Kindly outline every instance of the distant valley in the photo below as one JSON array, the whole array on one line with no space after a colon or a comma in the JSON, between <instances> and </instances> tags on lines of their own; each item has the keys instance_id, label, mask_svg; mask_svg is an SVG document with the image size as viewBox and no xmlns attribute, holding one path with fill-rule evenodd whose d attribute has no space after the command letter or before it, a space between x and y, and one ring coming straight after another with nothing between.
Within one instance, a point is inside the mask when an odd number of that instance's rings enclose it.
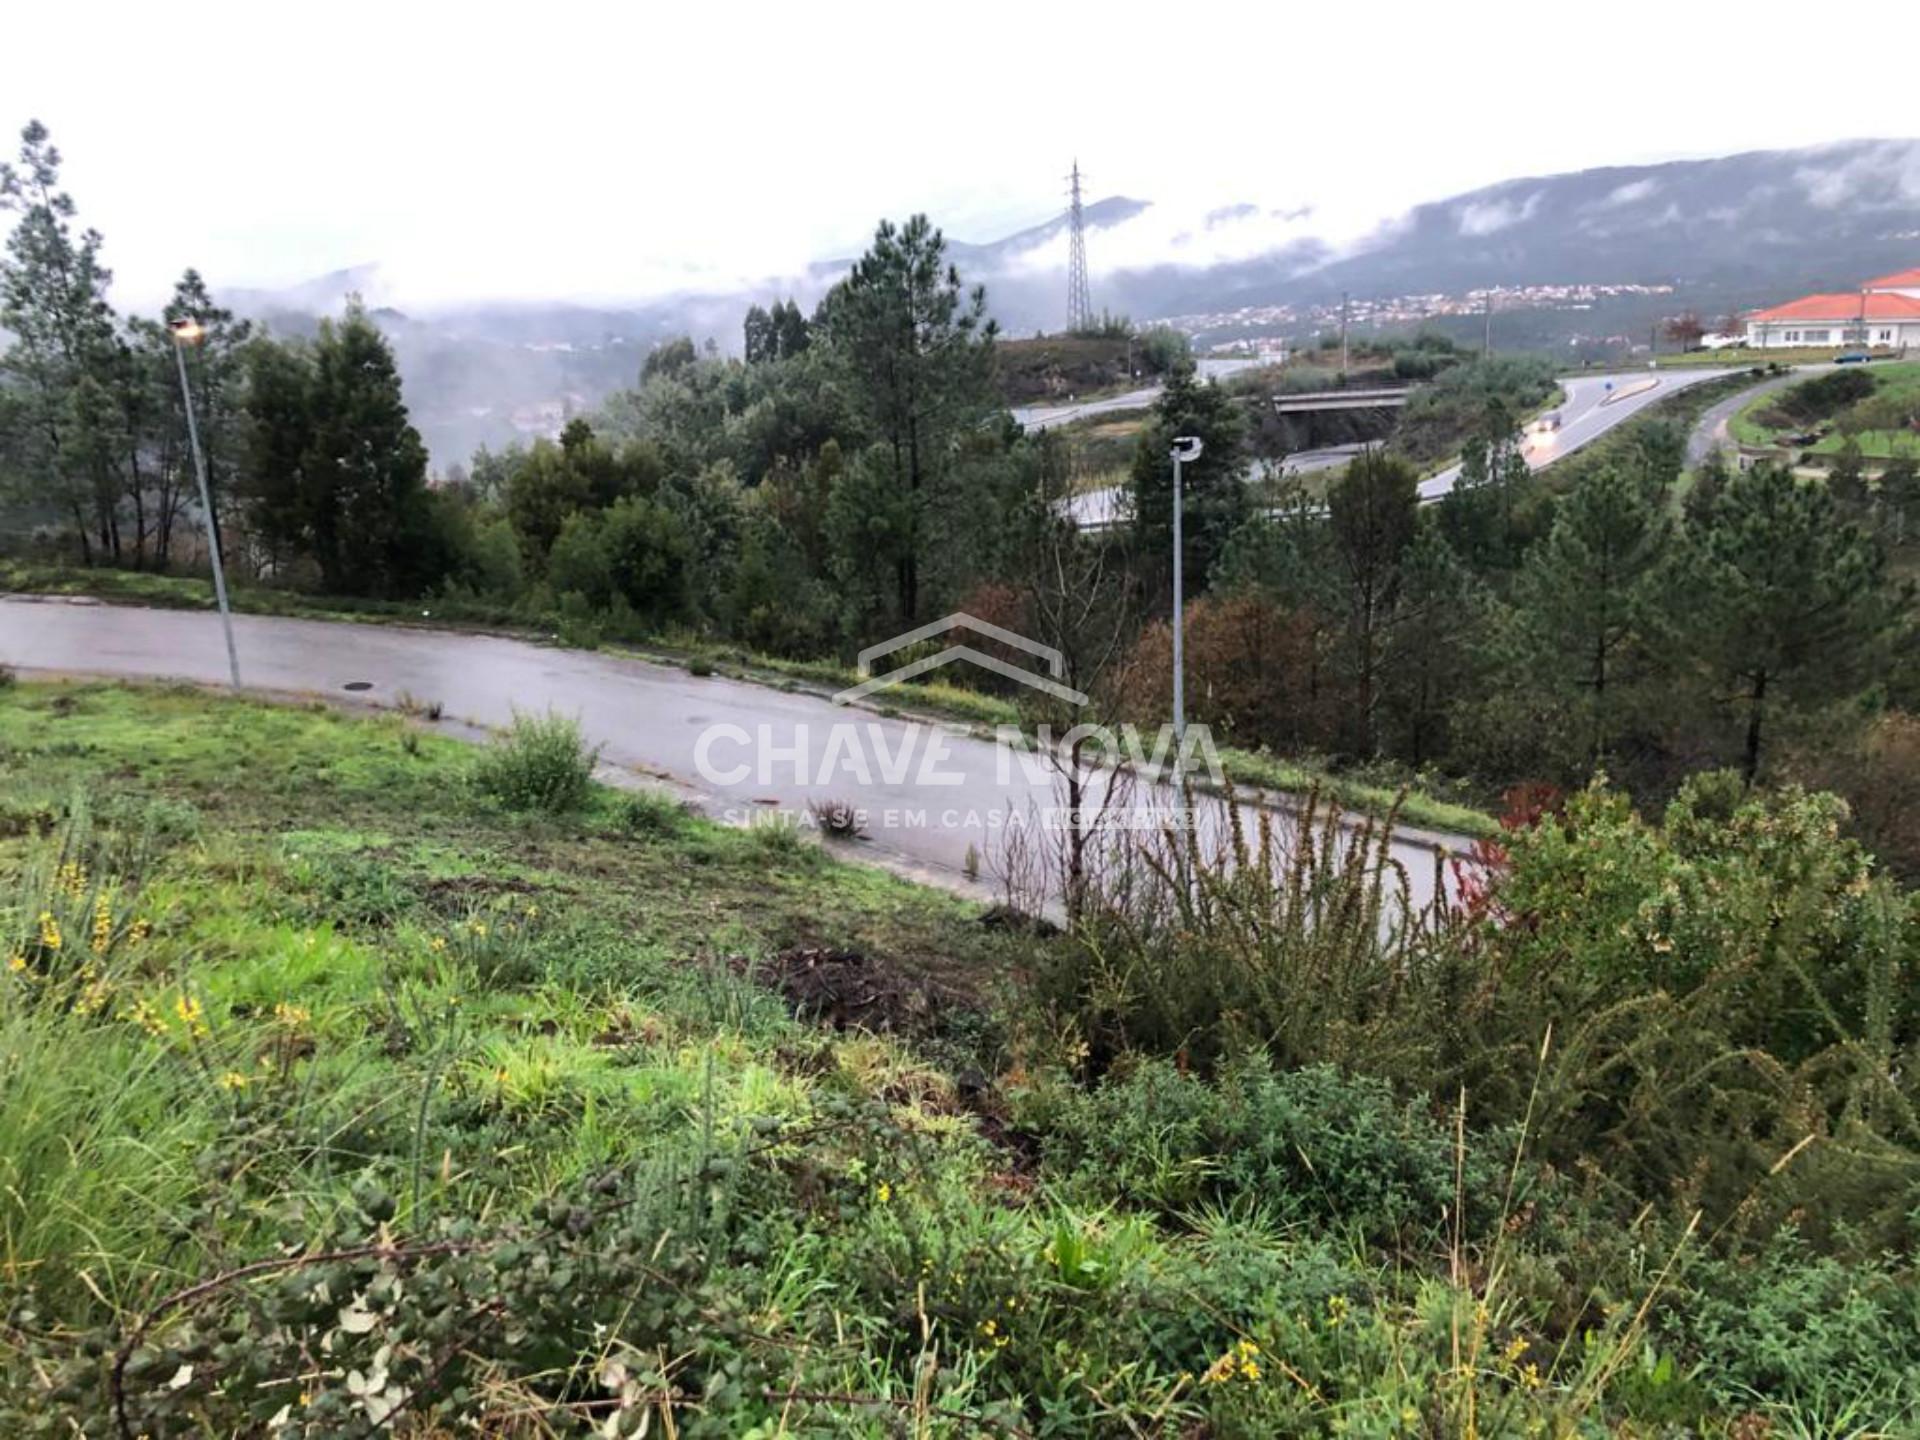
<instances>
[{"instance_id":1,"label":"distant valley","mask_svg":"<svg viewBox=\"0 0 1920 1440\"><path fill-rule=\"evenodd\" d=\"M1920 140L1862 140L1810 148L1522 178L1419 206L1355 245L1339 248L1311 237L1312 215L1280 215L1233 203L1164 238L1165 259L1142 263L1142 227L1166 222L1149 201L1114 196L1086 207L1094 305L1141 323L1173 319L1204 347L1263 336L1306 338L1335 324L1343 292L1361 328L1433 327L1458 336L1481 334L1484 293L1492 289L1498 346L1619 359L1663 318L1693 308L1711 323L1723 315L1810 290L1847 290L1862 277L1920 263ZM377 264L344 270L284 291L229 291L224 300L283 334L304 334L354 292L364 295L395 345L415 419L441 469L483 444L496 447L556 431L568 414L593 410L612 390L633 383L646 350L679 333L735 352L746 307L791 295L810 307L844 271L844 262L826 261L737 293L669 296L622 305L496 303L417 312L382 292ZM1010 335L1058 329L1063 319L1065 216L984 244L953 240L950 253L966 279L987 284L992 312ZM1291 237L1262 248L1269 233Z\"/></svg>"}]
</instances>

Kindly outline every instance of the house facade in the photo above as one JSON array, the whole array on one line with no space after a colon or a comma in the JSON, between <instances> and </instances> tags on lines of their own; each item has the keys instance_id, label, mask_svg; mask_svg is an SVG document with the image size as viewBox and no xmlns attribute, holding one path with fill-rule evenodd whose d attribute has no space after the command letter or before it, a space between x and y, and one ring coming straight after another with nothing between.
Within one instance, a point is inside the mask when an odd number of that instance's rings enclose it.
<instances>
[{"instance_id":1,"label":"house facade","mask_svg":"<svg viewBox=\"0 0 1920 1440\"><path fill-rule=\"evenodd\" d=\"M1869 280L1857 292L1812 295L1755 313L1747 318L1746 343L1753 348L1789 348L1818 347L1901 350L1920 347L1920 267Z\"/></svg>"}]
</instances>

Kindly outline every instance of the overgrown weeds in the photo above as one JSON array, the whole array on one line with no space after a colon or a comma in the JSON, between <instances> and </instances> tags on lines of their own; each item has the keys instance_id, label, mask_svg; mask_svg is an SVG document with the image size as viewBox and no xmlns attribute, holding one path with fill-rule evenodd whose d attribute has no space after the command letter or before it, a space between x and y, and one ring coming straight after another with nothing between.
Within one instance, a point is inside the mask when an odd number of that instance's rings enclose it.
<instances>
[{"instance_id":1,"label":"overgrown weeds","mask_svg":"<svg viewBox=\"0 0 1920 1440\"><path fill-rule=\"evenodd\" d=\"M511 810L563 815L580 811L587 801L599 750L586 744L578 719L551 712L538 715L515 711L512 725L482 752L473 771L478 790Z\"/></svg>"}]
</instances>

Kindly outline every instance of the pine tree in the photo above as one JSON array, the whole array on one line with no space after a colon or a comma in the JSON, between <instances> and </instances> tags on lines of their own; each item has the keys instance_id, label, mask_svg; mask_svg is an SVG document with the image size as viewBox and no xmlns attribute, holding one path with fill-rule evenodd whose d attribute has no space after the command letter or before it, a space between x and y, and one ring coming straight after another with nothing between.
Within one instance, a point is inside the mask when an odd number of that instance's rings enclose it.
<instances>
[{"instance_id":1,"label":"pine tree","mask_svg":"<svg viewBox=\"0 0 1920 1440\"><path fill-rule=\"evenodd\" d=\"M75 202L59 188L60 155L43 124L33 120L22 130L18 166L0 164L0 206L20 215L0 263L0 325L14 340L0 361L0 373L12 382L18 434L14 445L28 501L48 506L72 521L84 563L121 558L118 512L126 450L117 386L122 374L113 314L105 296L111 275L100 263L101 236L93 230L74 235Z\"/></svg>"},{"instance_id":2,"label":"pine tree","mask_svg":"<svg viewBox=\"0 0 1920 1440\"><path fill-rule=\"evenodd\" d=\"M197 270L189 268L180 277L159 321L131 319L123 402L136 448L130 460L129 494L136 509L136 530L143 537L151 533L155 562L164 568L171 556L176 527L188 505L199 507L171 328L183 321L194 321L200 336L185 349L213 513L207 519L223 553L232 553L225 531L235 506L244 429L244 354L253 326L214 302Z\"/></svg>"},{"instance_id":3,"label":"pine tree","mask_svg":"<svg viewBox=\"0 0 1920 1440\"><path fill-rule=\"evenodd\" d=\"M949 478L956 441L990 414L996 402L991 385L995 325L987 318L984 288L963 291L957 270L948 263L943 235L920 214L900 226L882 222L869 249L823 303L817 323L844 374L859 417L882 449L879 457L898 496L884 530L891 538L897 620L910 625L920 618L920 574L924 549L936 540L925 521L930 492Z\"/></svg>"},{"instance_id":4,"label":"pine tree","mask_svg":"<svg viewBox=\"0 0 1920 1440\"><path fill-rule=\"evenodd\" d=\"M1516 530L1516 509L1532 478L1516 434L1508 426L1505 407L1495 405L1482 430L1463 445L1461 469L1453 487L1438 506L1440 530L1463 560L1478 574L1512 569L1522 548Z\"/></svg>"},{"instance_id":5,"label":"pine tree","mask_svg":"<svg viewBox=\"0 0 1920 1440\"><path fill-rule=\"evenodd\" d=\"M1782 707L1811 705L1844 692L1869 675L1896 616L1896 597L1886 583L1881 550L1856 526L1840 519L1826 486L1801 484L1785 467L1762 464L1732 479L1702 526L1690 527L1675 556L1673 603L1681 654L1694 657L1741 711L1744 731L1740 765L1749 784L1760 773L1769 714Z\"/></svg>"},{"instance_id":6,"label":"pine tree","mask_svg":"<svg viewBox=\"0 0 1920 1440\"><path fill-rule=\"evenodd\" d=\"M1247 423L1239 403L1215 382L1199 380L1190 364L1171 372L1154 407L1153 420L1136 443L1131 472L1136 544L1143 563L1156 568L1170 585L1172 508L1171 446L1176 437L1195 437L1203 441L1200 458L1182 465L1184 584L1187 595L1198 596L1209 588L1215 563L1249 514L1245 451Z\"/></svg>"},{"instance_id":7,"label":"pine tree","mask_svg":"<svg viewBox=\"0 0 1920 1440\"><path fill-rule=\"evenodd\" d=\"M1516 605L1533 645L1535 680L1585 710L1590 762L1598 766L1614 737L1620 687L1634 679L1645 654L1649 630L1659 619L1651 588L1666 559L1671 532L1664 513L1664 487L1623 467L1612 467L1590 474L1562 500L1549 535L1528 550L1516 587Z\"/></svg>"},{"instance_id":8,"label":"pine tree","mask_svg":"<svg viewBox=\"0 0 1920 1440\"><path fill-rule=\"evenodd\" d=\"M312 439L301 466L309 537L327 589L340 593L383 595L414 593L430 577L426 530L426 451L406 412L392 350L355 300L341 322L323 322L314 352Z\"/></svg>"},{"instance_id":9,"label":"pine tree","mask_svg":"<svg viewBox=\"0 0 1920 1440\"><path fill-rule=\"evenodd\" d=\"M1354 683L1356 744L1363 755L1372 756L1377 750L1377 701L1387 632L1395 620L1405 554L1414 537L1418 513L1418 473L1411 465L1371 448L1352 461L1328 492L1327 505L1334 550L1344 579L1343 607L1347 624L1347 643Z\"/></svg>"},{"instance_id":10,"label":"pine tree","mask_svg":"<svg viewBox=\"0 0 1920 1440\"><path fill-rule=\"evenodd\" d=\"M314 444L314 361L310 346L283 344L265 336L253 338L239 356L245 395L244 417L236 440L235 495L268 570L277 573L290 563L311 553L311 519L305 469Z\"/></svg>"},{"instance_id":11,"label":"pine tree","mask_svg":"<svg viewBox=\"0 0 1920 1440\"><path fill-rule=\"evenodd\" d=\"M1428 511L1403 555L1383 678L1382 709L1392 717L1399 752L1414 766L1424 765L1446 751L1450 715L1462 699L1475 692L1485 664L1489 601L1485 587L1456 555Z\"/></svg>"}]
</instances>

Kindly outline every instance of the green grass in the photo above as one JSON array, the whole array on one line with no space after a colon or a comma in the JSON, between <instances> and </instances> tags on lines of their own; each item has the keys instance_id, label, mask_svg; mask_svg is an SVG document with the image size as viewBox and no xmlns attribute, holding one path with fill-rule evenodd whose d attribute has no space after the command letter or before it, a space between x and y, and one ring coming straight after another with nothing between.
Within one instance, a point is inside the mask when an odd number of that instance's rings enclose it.
<instances>
[{"instance_id":1,"label":"green grass","mask_svg":"<svg viewBox=\"0 0 1920 1440\"><path fill-rule=\"evenodd\" d=\"M462 600L385 601L343 596L314 595L278 587L238 583L229 585L229 601L236 612L264 615L493 630L529 634L550 632L553 626L540 617L527 617L508 605ZM0 592L87 596L111 602L160 608L213 609L217 600L209 577L0 559Z\"/></svg>"},{"instance_id":2,"label":"green grass","mask_svg":"<svg viewBox=\"0 0 1920 1440\"><path fill-rule=\"evenodd\" d=\"M1640 1319L1671 1245L1652 1224L1621 1235L1543 1202L1502 1221L1509 1172L1530 1192L1511 1134L1457 1131L1451 1109L1327 1066L1276 1072L1255 1058L1217 1089L1175 1060L1141 1061L1096 1088L1073 1078L1086 1048L1021 1002L1027 973L1076 954L1061 942L980 925L974 908L768 831L735 831L595 786L571 814L516 813L485 796L474 750L388 718L265 705L184 687L21 682L0 691L0 945L19 957L0 976L0 1430L112 1434L112 1352L160 1298L253 1263L290 1271L213 1283L151 1326L127 1369L139 1433L254 1434L284 1400L312 1433L371 1433L354 1407L390 1362L431 1383L444 1352L381 1326L404 1302L424 1328L449 1304L467 1376L444 1402L472 1421L396 1432L520 1435L563 1403L606 1404L611 1361L643 1376L648 1413L688 1436L1130 1434L1457 1434L1467 1414L1483 1435L1655 1433L1664 1415L1721 1440L1744 1409L1674 1385ZM895 1034L813 1023L770 983L784 955L802 977L846 951L864 957L845 998L892 997ZM296 1264L300 1248L373 1235L373 1258ZM1456 1185L1492 1248L1446 1236ZM271 1357L259 1382L211 1388L259 1351ZM1828 1288L1886 1284L1865 1272L1836 1271Z\"/></svg>"},{"instance_id":3,"label":"green grass","mask_svg":"<svg viewBox=\"0 0 1920 1440\"><path fill-rule=\"evenodd\" d=\"M277 1003L309 1011L325 1124L403 1133L420 1096L421 1066L385 1057L383 1031L397 1016L458 1013L469 1081L501 1108L543 1116L539 1149L506 1159L445 1136L456 1170L443 1198L481 1202L481 1173L538 1191L578 1179L627 1133L657 1129L700 1085L701 1060L680 1046L717 1034L717 1016L745 1029L720 1070L723 1093L786 1085L769 1049L792 1030L772 996L742 970L787 947L825 945L859 950L911 989L950 998L941 1035L966 1036L967 1017L1005 971L1006 940L973 924L973 909L950 897L829 856L819 847L667 813L595 786L579 815L526 818L491 804L473 778L485 755L386 717L367 721L320 707L274 708L187 689L20 683L0 691L0 874L29 878L54 821L80 796L97 821L145 833L171 815L181 836L138 881L138 909L153 933L115 983L102 1019L70 1013L27 1024L16 977L0 976L0 1210L0 1276L27 1274L83 1314L103 1298L117 1306L214 1257L181 1244L174 1220L205 1187L193 1160L231 1125L235 1103L269 1087L254 1065ZM643 1065L614 1061L596 1035L654 1026L664 1036ZM195 1040L175 1013L186 998L203 1006L208 1033ZM39 898L0 906L0 920L32 925ZM867 1063L883 1073L911 1062L884 1043ZM143 1003L167 1031L151 1038L131 1018ZM222 1088L230 1071L249 1082L241 1093Z\"/></svg>"},{"instance_id":4,"label":"green grass","mask_svg":"<svg viewBox=\"0 0 1920 1440\"><path fill-rule=\"evenodd\" d=\"M1848 411L1844 411L1822 426L1830 432L1804 452L1825 456L1840 454L1850 437L1868 459L1886 459L1898 454L1920 454L1920 438L1903 431L1875 430L1848 430ZM1762 416L1779 398L1777 393L1757 398L1729 421L1729 431L1743 446L1766 447L1782 445L1785 434L1797 433L1802 426L1782 431L1764 422ZM1863 405L1887 397L1920 398L1920 362L1873 364L1868 371L1877 381L1875 392Z\"/></svg>"},{"instance_id":5,"label":"green grass","mask_svg":"<svg viewBox=\"0 0 1920 1440\"><path fill-rule=\"evenodd\" d=\"M1786 366L1831 363L1840 350L1836 347L1751 349L1742 346L1713 351L1701 351L1657 355L1655 362L1660 368L1714 368L1724 366L1749 366L1775 364Z\"/></svg>"},{"instance_id":6,"label":"green grass","mask_svg":"<svg viewBox=\"0 0 1920 1440\"><path fill-rule=\"evenodd\" d=\"M1420 788L1410 778L1404 786L1354 778L1306 767L1262 752L1253 752L1229 746L1219 750L1223 767L1231 783L1238 788L1273 791L1294 795L1316 792L1348 811L1377 816L1395 813L1404 824L1476 838L1498 834L1499 824L1486 810L1461 800L1447 800Z\"/></svg>"}]
</instances>

